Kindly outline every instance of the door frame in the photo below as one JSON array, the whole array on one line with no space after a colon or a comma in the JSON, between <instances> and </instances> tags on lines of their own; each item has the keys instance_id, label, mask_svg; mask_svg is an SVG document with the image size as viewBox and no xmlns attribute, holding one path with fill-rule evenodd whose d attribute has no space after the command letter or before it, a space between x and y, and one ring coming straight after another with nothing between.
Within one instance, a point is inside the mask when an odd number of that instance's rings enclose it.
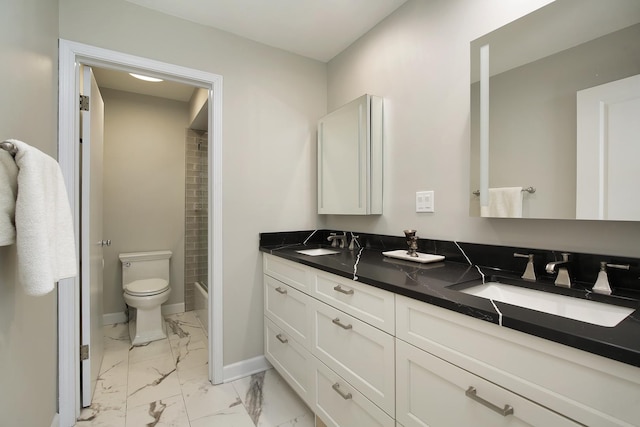
<instances>
[{"instance_id":1,"label":"door frame","mask_svg":"<svg viewBox=\"0 0 640 427\"><path fill-rule=\"evenodd\" d=\"M79 211L80 205L79 178L79 112L78 108L79 90L79 64L131 72L139 72L208 89L208 110L209 176L208 197L209 219L208 235L209 327L209 380L216 384L223 383L223 324L222 219L222 101L223 79L220 75L114 51L66 40L59 39L59 77L58 158L72 209L77 255L80 241ZM59 421L61 426L73 426L80 413L80 360L79 356L80 330L80 280L79 276L61 280L58 287L58 401Z\"/></svg>"}]
</instances>

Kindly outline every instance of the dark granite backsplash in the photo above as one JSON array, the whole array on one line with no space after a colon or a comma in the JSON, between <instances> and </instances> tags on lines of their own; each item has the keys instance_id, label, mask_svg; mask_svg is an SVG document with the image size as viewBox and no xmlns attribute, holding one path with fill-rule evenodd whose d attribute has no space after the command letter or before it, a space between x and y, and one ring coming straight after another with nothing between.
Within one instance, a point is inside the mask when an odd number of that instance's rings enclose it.
<instances>
[{"instance_id":1,"label":"dark granite backsplash","mask_svg":"<svg viewBox=\"0 0 640 427\"><path fill-rule=\"evenodd\" d=\"M520 276L526 267L527 259L513 257L513 253L534 254L534 269L539 282L552 285L556 275L545 272L546 263L562 259L562 250L553 250L535 249L427 239L420 238L418 242L418 252L444 255L448 261L467 263L466 255L471 263L480 267L484 274L497 274L515 276ZM571 252L568 269L572 280L576 287L590 289L596 281L602 260L614 264L629 264L629 270L608 269L609 281L615 295L640 299L640 259L600 254L592 254ZM341 234L344 230L307 230L307 231L260 233L260 247L292 245L306 242L306 246L330 246L328 239L330 233L336 232ZM352 234L358 236L358 243L367 249L384 251L407 248L404 236L380 235L356 232L346 232L350 243Z\"/></svg>"}]
</instances>

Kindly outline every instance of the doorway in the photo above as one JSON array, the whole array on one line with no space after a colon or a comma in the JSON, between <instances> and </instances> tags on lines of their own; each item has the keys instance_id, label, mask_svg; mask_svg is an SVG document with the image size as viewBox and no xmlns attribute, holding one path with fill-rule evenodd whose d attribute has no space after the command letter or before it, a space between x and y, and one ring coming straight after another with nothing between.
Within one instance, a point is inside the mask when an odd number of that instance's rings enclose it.
<instances>
[{"instance_id":1,"label":"doorway","mask_svg":"<svg viewBox=\"0 0 640 427\"><path fill-rule=\"evenodd\" d=\"M208 282L210 286L208 297L209 307L208 321L209 331L209 379L215 384L223 382L222 291L222 195L221 175L222 131L222 76L64 40L60 40L59 67L59 150L58 157L74 214L74 222L77 239L79 234L79 219L77 213L80 205L78 144L79 138L79 113L77 108L79 96L79 64L129 72L138 72L204 88L208 94L208 161L209 166L208 191ZM59 409L61 425L73 425L80 410L79 389L80 356L79 347L79 292L80 282L78 278L61 280L58 287L59 365Z\"/></svg>"}]
</instances>

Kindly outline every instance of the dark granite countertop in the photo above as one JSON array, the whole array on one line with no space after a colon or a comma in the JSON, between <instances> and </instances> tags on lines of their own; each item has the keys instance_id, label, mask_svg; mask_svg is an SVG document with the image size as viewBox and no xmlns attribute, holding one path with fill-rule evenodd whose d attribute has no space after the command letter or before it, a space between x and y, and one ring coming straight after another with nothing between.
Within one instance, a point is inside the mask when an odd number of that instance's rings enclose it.
<instances>
[{"instance_id":1,"label":"dark granite countertop","mask_svg":"<svg viewBox=\"0 0 640 427\"><path fill-rule=\"evenodd\" d=\"M508 283L521 282L518 277L504 271L475 267L449 247L449 253L445 261L423 264L386 257L381 253L392 248L365 247L351 251L347 249L337 249L339 254L316 256L299 254L297 250L320 247L318 241L308 241L304 244L285 239L278 242L271 239L261 239L260 251L331 273L473 317L579 349L628 364L640 367L640 305L637 299L595 294L587 289L561 289L547 283L515 283L528 287L535 287L547 291L635 308L634 312L615 327L604 327L541 312L462 293L459 289L482 281L482 270L486 280L503 280L495 275L506 277ZM441 246L429 253L440 253L448 251ZM501 315L495 310L494 302ZM391 249L397 249L403 246L396 246Z\"/></svg>"}]
</instances>

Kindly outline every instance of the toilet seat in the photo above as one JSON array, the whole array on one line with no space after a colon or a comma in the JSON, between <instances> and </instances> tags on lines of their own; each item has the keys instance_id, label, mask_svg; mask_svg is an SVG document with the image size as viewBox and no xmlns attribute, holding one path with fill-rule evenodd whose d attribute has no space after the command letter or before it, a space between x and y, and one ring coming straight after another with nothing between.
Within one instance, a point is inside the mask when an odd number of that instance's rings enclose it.
<instances>
[{"instance_id":1,"label":"toilet seat","mask_svg":"<svg viewBox=\"0 0 640 427\"><path fill-rule=\"evenodd\" d=\"M158 278L153 278L149 279L136 280L132 282L125 286L124 291L128 294L134 296L150 296L158 294L163 292L169 289L169 285L168 281Z\"/></svg>"}]
</instances>

